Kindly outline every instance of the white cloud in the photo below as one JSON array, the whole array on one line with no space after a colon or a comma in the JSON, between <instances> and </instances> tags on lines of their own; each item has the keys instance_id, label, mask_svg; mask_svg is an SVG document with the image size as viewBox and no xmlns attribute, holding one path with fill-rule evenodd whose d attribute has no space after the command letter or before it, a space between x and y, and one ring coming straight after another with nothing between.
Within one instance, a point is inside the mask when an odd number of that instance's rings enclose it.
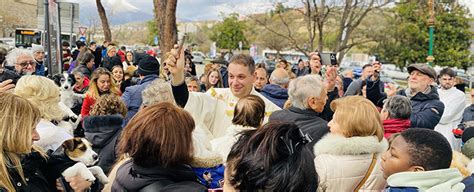
<instances>
[{"instance_id":1,"label":"white cloud","mask_svg":"<svg viewBox=\"0 0 474 192\"><path fill-rule=\"evenodd\" d=\"M178 20L183 21L211 20L220 19L221 12L226 15L235 12L244 15L263 12L270 10L274 7L276 3L280 2L289 7L293 7L302 6L301 0L178 0L177 15ZM153 16L153 1L149 0L103 0L104 7L109 11L112 11L114 16L121 15L116 13L127 12L146 13ZM60 0L63 1L73 1L80 2L81 6L88 10L81 10L81 12L86 13L95 12L95 0ZM461 4L466 6L470 9L471 13L474 13L474 0L459 0Z\"/></svg>"}]
</instances>

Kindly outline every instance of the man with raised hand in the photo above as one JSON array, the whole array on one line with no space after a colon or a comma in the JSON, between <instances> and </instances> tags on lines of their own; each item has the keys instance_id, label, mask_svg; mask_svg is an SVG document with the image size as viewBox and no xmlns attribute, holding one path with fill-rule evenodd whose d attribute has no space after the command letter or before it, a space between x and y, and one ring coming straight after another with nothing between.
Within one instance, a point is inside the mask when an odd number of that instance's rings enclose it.
<instances>
[{"instance_id":1,"label":"man with raised hand","mask_svg":"<svg viewBox=\"0 0 474 192\"><path fill-rule=\"evenodd\" d=\"M250 56L243 54L234 55L229 62L228 71L228 76L229 88L211 88L205 93L188 92L187 87L184 81L184 50L179 50L173 49L167 56L165 61L172 76L171 81L173 92L176 102L186 110L190 112L197 124L207 127L214 137L218 137L222 136L226 133L227 129L232 123L231 121L234 114L234 108L239 99L251 94L256 95L263 99L265 103L265 123L268 119L268 117L273 111L280 110L280 108L264 97L255 90L253 85L256 79L255 70L255 65L254 60Z\"/></svg>"}]
</instances>

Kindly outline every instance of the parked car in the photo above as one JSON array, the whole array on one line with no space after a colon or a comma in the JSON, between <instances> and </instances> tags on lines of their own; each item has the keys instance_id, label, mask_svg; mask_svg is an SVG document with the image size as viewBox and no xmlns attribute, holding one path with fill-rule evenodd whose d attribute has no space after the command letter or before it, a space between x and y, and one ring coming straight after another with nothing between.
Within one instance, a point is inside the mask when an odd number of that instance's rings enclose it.
<instances>
[{"instance_id":1,"label":"parked car","mask_svg":"<svg viewBox=\"0 0 474 192\"><path fill-rule=\"evenodd\" d=\"M205 59L206 58L204 53L198 51L194 51L191 53L193 57L193 59L192 59L194 63L199 64L203 64L203 62Z\"/></svg>"},{"instance_id":2,"label":"parked car","mask_svg":"<svg viewBox=\"0 0 474 192\"><path fill-rule=\"evenodd\" d=\"M406 69L402 70L404 71L401 70L393 64L383 64L382 66L382 70L381 75L383 76L387 76L394 79L405 80L407 79L409 75Z\"/></svg>"},{"instance_id":3,"label":"parked car","mask_svg":"<svg viewBox=\"0 0 474 192\"><path fill-rule=\"evenodd\" d=\"M276 62L272 60L267 59L262 57L257 57L259 58L255 59L255 63L257 64L261 63L265 64L266 70L267 68L267 73L270 74L272 73L275 68Z\"/></svg>"}]
</instances>

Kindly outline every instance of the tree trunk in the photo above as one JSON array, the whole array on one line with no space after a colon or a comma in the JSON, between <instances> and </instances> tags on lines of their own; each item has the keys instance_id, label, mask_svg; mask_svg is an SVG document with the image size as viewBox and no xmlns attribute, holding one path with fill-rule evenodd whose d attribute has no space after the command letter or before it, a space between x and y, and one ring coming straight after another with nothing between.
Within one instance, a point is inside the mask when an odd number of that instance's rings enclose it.
<instances>
[{"instance_id":1,"label":"tree trunk","mask_svg":"<svg viewBox=\"0 0 474 192\"><path fill-rule=\"evenodd\" d=\"M96 3L99 16L101 20L105 41L111 42L112 40L112 36L108 20L106 14L105 10L101 2L101 0L96 0Z\"/></svg>"},{"instance_id":2,"label":"tree trunk","mask_svg":"<svg viewBox=\"0 0 474 192\"><path fill-rule=\"evenodd\" d=\"M170 51L177 42L177 33L176 18L176 14L177 0L154 0L154 13L158 31L159 33L159 43L161 52L164 53Z\"/></svg>"}]
</instances>

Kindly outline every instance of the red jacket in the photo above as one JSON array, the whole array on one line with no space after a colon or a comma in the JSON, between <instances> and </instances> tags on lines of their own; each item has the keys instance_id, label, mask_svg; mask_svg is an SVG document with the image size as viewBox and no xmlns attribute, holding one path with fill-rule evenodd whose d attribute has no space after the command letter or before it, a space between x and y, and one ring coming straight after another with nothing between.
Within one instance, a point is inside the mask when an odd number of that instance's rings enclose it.
<instances>
[{"instance_id":1,"label":"red jacket","mask_svg":"<svg viewBox=\"0 0 474 192\"><path fill-rule=\"evenodd\" d=\"M97 100L90 96L86 93L81 110L81 116L84 117L89 116L91 110L96 101ZM119 90L118 96L121 96L122 94Z\"/></svg>"},{"instance_id":2,"label":"red jacket","mask_svg":"<svg viewBox=\"0 0 474 192\"><path fill-rule=\"evenodd\" d=\"M89 116L90 110L91 110L93 105L95 104L96 100L92 97L87 94L85 96L81 110L81 116L84 117Z\"/></svg>"},{"instance_id":3,"label":"red jacket","mask_svg":"<svg viewBox=\"0 0 474 192\"><path fill-rule=\"evenodd\" d=\"M384 133L384 137L387 138L388 138L393 134L401 132L409 128L411 123L409 119L389 119L383 121Z\"/></svg>"},{"instance_id":4,"label":"red jacket","mask_svg":"<svg viewBox=\"0 0 474 192\"><path fill-rule=\"evenodd\" d=\"M122 50L118 50L117 53L117 55L119 55L122 63L123 62L125 61L125 54Z\"/></svg>"}]
</instances>

